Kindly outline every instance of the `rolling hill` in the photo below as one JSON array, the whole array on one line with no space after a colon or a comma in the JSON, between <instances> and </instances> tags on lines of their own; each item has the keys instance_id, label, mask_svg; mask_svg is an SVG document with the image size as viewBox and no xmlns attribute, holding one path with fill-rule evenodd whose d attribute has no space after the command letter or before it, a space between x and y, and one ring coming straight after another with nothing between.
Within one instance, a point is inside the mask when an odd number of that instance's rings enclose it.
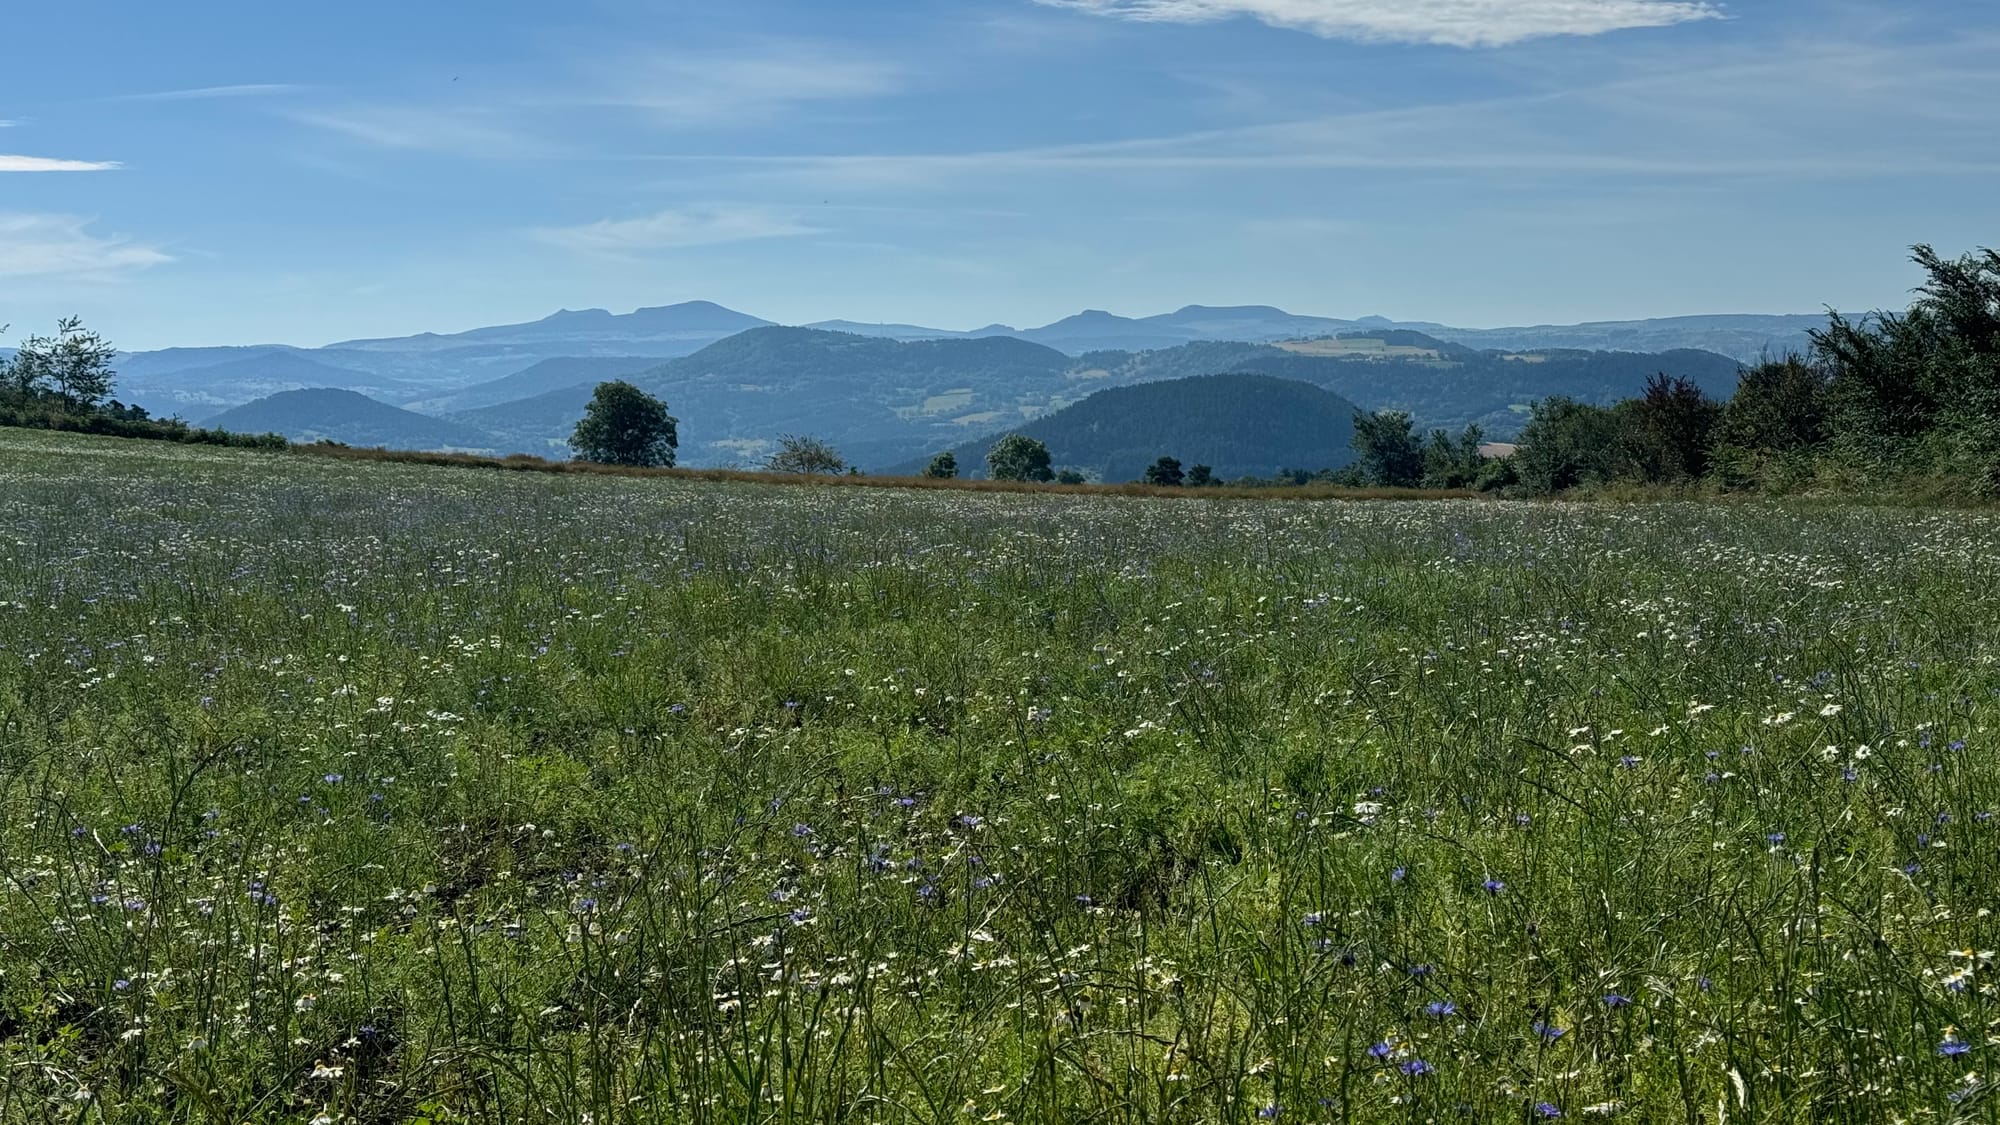
<instances>
[{"instance_id":1,"label":"rolling hill","mask_svg":"<svg viewBox=\"0 0 2000 1125\"><path fill-rule=\"evenodd\" d=\"M659 360L649 357L609 356L605 357L567 357L544 360L513 374L451 392L404 403L407 408L428 414L445 414L494 406L581 385L590 386L603 381L624 378L657 366Z\"/></svg>"},{"instance_id":2,"label":"rolling hill","mask_svg":"<svg viewBox=\"0 0 2000 1125\"><path fill-rule=\"evenodd\" d=\"M205 420L203 426L247 433L277 432L295 441L331 440L357 446L439 450L490 451L494 448L487 434L460 424L403 410L345 389L320 388L282 392L223 412Z\"/></svg>"},{"instance_id":3,"label":"rolling hill","mask_svg":"<svg viewBox=\"0 0 2000 1125\"><path fill-rule=\"evenodd\" d=\"M1655 371L1691 377L1717 395L1733 390L1738 364L1727 357L1697 352L1652 355L1582 352L1514 353L1481 351L1407 331L1391 330L1279 345L1201 342L1150 352L1092 352L1076 358L1008 336L906 342L805 329L770 327L752 330L631 377L631 381L666 400L681 421L682 459L690 465L755 463L783 433L812 434L835 445L850 461L872 471L1055 411L1106 388L1212 374L1259 374L1310 383L1367 409L1408 409L1424 428L1479 424L1496 440L1517 435L1530 402L1556 394L1604 404L1639 392ZM591 383L579 383L526 398L444 414L449 420L486 433L493 448L558 456L590 397Z\"/></svg>"},{"instance_id":4,"label":"rolling hill","mask_svg":"<svg viewBox=\"0 0 2000 1125\"><path fill-rule=\"evenodd\" d=\"M321 388L347 389L382 399L396 400L420 391L410 384L324 362L308 353L284 349L258 350L252 354L210 364L153 375L125 376L118 387L122 397L157 414L193 416L257 400L282 391Z\"/></svg>"},{"instance_id":5,"label":"rolling hill","mask_svg":"<svg viewBox=\"0 0 2000 1125\"><path fill-rule=\"evenodd\" d=\"M1407 331L1349 333L1334 340L1271 345L1200 344L1139 354L1103 353L1082 357L1115 382L1133 382L1207 372L1249 372L1308 382L1346 398L1369 410L1395 409L1410 412L1422 428L1458 429L1478 423L1492 439L1517 436L1532 402L1558 394L1603 406L1641 392L1648 377L1660 372L1690 378L1714 397L1728 397L1736 386L1741 364L1727 356L1688 349L1656 354L1554 350L1534 352L1481 351Z\"/></svg>"},{"instance_id":6,"label":"rolling hill","mask_svg":"<svg viewBox=\"0 0 2000 1125\"><path fill-rule=\"evenodd\" d=\"M1146 467L1163 455L1177 457L1185 466L1207 464L1221 477L1269 476L1286 467L1337 468L1352 462L1353 403L1304 382L1251 374L1225 374L1189 377L1102 390L1049 415L959 444L952 450L963 475L985 477L985 453L1006 432L1018 432L1045 442L1056 467L1075 469L1104 482L1140 479ZM920 471L924 461L914 460L895 467L906 474Z\"/></svg>"}]
</instances>

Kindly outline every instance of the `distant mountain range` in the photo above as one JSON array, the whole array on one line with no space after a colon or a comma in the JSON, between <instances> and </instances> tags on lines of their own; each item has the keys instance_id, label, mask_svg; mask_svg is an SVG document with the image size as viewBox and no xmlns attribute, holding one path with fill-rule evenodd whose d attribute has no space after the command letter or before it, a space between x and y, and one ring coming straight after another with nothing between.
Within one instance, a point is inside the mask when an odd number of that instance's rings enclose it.
<instances>
[{"instance_id":1,"label":"distant mountain range","mask_svg":"<svg viewBox=\"0 0 2000 1125\"><path fill-rule=\"evenodd\" d=\"M812 329L765 326L736 334L692 354L658 363L641 357L583 357L540 361L507 377L394 405L342 388L282 392L209 417L211 424L359 444L567 456L567 438L601 380L622 377L665 399L680 420L681 460L693 466L756 465L785 433L823 438L861 468L874 472L987 435L1023 427L1105 390L1211 375L1264 376L1308 385L1365 409L1404 408L1425 428L1479 424L1495 439L1516 435L1532 401L1558 394L1603 404L1638 392L1656 371L1686 376L1718 396L1732 391L1740 365L1725 355L1689 350L1661 353L1480 350L1404 330L1349 333L1343 337L1279 343L1197 342L1151 351L1099 350L1076 356L1009 335L905 341ZM1116 474L1136 441L1104 453L1092 466ZM1272 405L1265 426L1272 434L1286 433L1288 406Z\"/></svg>"},{"instance_id":2,"label":"distant mountain range","mask_svg":"<svg viewBox=\"0 0 2000 1125\"><path fill-rule=\"evenodd\" d=\"M615 314L601 309L562 311L537 321L453 333L345 341L320 348L267 345L169 349L121 356L124 397L157 412L193 418L284 390L328 386L355 389L394 404L434 411L494 404L490 395L448 402L453 394L523 372L543 361L585 359L662 361L689 356L719 341L773 322L700 301ZM1822 316L1713 316L1561 326L1473 329L1372 317L1345 319L1297 315L1269 306L1191 307L1138 319L1090 310L1045 326L1019 330L1000 324L964 333L915 325L828 321L806 327L902 342L1014 338L1077 357L1091 351L1159 351L1193 343L1230 342L1261 344L1362 333L1416 331L1436 340L1482 349L1662 352L1695 348L1742 360L1804 348Z\"/></svg>"},{"instance_id":3,"label":"distant mountain range","mask_svg":"<svg viewBox=\"0 0 2000 1125\"><path fill-rule=\"evenodd\" d=\"M995 325L969 332L845 321L790 328L706 301L613 313L600 309L559 312L540 320L453 333L350 340L320 348L262 345L171 349L120 356L118 397L157 412L225 426L361 444L560 455L597 382L624 377L665 398L681 420L683 462L693 465L755 464L788 432L820 437L864 469L877 470L1054 415L1103 391L1210 375L1255 375L1306 384L1363 409L1407 409L1425 428L1479 424L1496 440L1516 435L1532 402L1556 394L1605 403L1636 393L1655 371L1691 377L1716 396L1731 393L1742 360L1804 348L1818 316L1714 316L1578 325L1472 330L1424 323L1300 316L1269 306L1191 307L1138 319L1093 309L1035 329ZM1115 449L1098 459L1113 476L1124 471ZM1273 405L1268 428L1278 433L1285 420Z\"/></svg>"}]
</instances>

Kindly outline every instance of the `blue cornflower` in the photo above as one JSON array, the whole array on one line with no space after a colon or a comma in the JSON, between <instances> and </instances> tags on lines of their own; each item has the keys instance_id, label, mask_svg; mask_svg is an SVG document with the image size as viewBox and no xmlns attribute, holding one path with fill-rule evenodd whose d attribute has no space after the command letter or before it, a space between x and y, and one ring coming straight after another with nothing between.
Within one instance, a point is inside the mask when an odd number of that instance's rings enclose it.
<instances>
[{"instance_id":1,"label":"blue cornflower","mask_svg":"<svg viewBox=\"0 0 2000 1125\"><path fill-rule=\"evenodd\" d=\"M1322 913L1315 912L1304 915L1302 922L1303 926L1314 927L1320 925L1324 920L1324 916Z\"/></svg>"},{"instance_id":2,"label":"blue cornflower","mask_svg":"<svg viewBox=\"0 0 2000 1125\"><path fill-rule=\"evenodd\" d=\"M1953 1038L1947 1038L1939 1045L1937 1052L1940 1056L1954 1058L1962 1056L1970 1052L1972 1048L1969 1043Z\"/></svg>"},{"instance_id":3,"label":"blue cornflower","mask_svg":"<svg viewBox=\"0 0 2000 1125\"><path fill-rule=\"evenodd\" d=\"M1394 1048L1390 1043L1383 1041L1371 1045L1367 1050L1367 1054L1372 1058L1379 1060L1386 1060L1394 1054Z\"/></svg>"},{"instance_id":4,"label":"blue cornflower","mask_svg":"<svg viewBox=\"0 0 2000 1125\"><path fill-rule=\"evenodd\" d=\"M1274 1103L1263 1106L1257 1112L1257 1117L1261 1119L1274 1119L1280 1116L1282 1112L1282 1107Z\"/></svg>"},{"instance_id":5,"label":"blue cornflower","mask_svg":"<svg viewBox=\"0 0 2000 1125\"><path fill-rule=\"evenodd\" d=\"M1774 847L1782 846L1786 843L1787 837L1784 832L1772 832L1767 835L1766 839L1768 843Z\"/></svg>"},{"instance_id":6,"label":"blue cornflower","mask_svg":"<svg viewBox=\"0 0 2000 1125\"><path fill-rule=\"evenodd\" d=\"M129 989L131 985L131 980L121 978L113 982L112 986L115 991L123 992Z\"/></svg>"},{"instance_id":7,"label":"blue cornflower","mask_svg":"<svg viewBox=\"0 0 2000 1125\"><path fill-rule=\"evenodd\" d=\"M338 773L328 773L323 776L323 782L327 784L340 784L344 779L343 775Z\"/></svg>"},{"instance_id":8,"label":"blue cornflower","mask_svg":"<svg viewBox=\"0 0 2000 1125\"><path fill-rule=\"evenodd\" d=\"M1560 1028L1542 1019L1536 1019L1531 1028L1544 1040L1551 1043L1559 1039L1566 1034L1566 1029Z\"/></svg>"},{"instance_id":9,"label":"blue cornflower","mask_svg":"<svg viewBox=\"0 0 2000 1125\"><path fill-rule=\"evenodd\" d=\"M1490 895L1498 895L1506 890L1506 883L1497 879L1489 878L1482 883L1483 889Z\"/></svg>"},{"instance_id":10,"label":"blue cornflower","mask_svg":"<svg viewBox=\"0 0 2000 1125\"><path fill-rule=\"evenodd\" d=\"M1392 884L1399 884L1403 882L1407 875L1406 867L1398 866L1392 870L1389 877Z\"/></svg>"},{"instance_id":11,"label":"blue cornflower","mask_svg":"<svg viewBox=\"0 0 2000 1125\"><path fill-rule=\"evenodd\" d=\"M1431 1017L1441 1019L1449 1017L1456 1014L1457 1010L1455 1003L1449 1000L1435 1000L1426 1005L1425 1012Z\"/></svg>"},{"instance_id":12,"label":"blue cornflower","mask_svg":"<svg viewBox=\"0 0 2000 1125\"><path fill-rule=\"evenodd\" d=\"M983 817L966 813L959 818L959 823L964 827L970 829L978 829L983 823Z\"/></svg>"},{"instance_id":13,"label":"blue cornflower","mask_svg":"<svg viewBox=\"0 0 2000 1125\"><path fill-rule=\"evenodd\" d=\"M1434 1067L1423 1059L1412 1059L1400 1065L1399 1069L1405 1076L1416 1077L1426 1076L1434 1073Z\"/></svg>"},{"instance_id":14,"label":"blue cornflower","mask_svg":"<svg viewBox=\"0 0 2000 1125\"><path fill-rule=\"evenodd\" d=\"M810 826L800 823L793 826L791 833L795 838L805 838L815 835L814 831Z\"/></svg>"},{"instance_id":15,"label":"blue cornflower","mask_svg":"<svg viewBox=\"0 0 2000 1125\"><path fill-rule=\"evenodd\" d=\"M1537 1117L1544 1119L1553 1119L1562 1117L1563 1113L1560 1108L1546 1101L1534 1103L1532 1110Z\"/></svg>"},{"instance_id":16,"label":"blue cornflower","mask_svg":"<svg viewBox=\"0 0 2000 1125\"><path fill-rule=\"evenodd\" d=\"M1633 1002L1630 997L1617 993L1609 993L1604 998L1604 1002L1607 1007L1615 1010L1629 1007Z\"/></svg>"}]
</instances>

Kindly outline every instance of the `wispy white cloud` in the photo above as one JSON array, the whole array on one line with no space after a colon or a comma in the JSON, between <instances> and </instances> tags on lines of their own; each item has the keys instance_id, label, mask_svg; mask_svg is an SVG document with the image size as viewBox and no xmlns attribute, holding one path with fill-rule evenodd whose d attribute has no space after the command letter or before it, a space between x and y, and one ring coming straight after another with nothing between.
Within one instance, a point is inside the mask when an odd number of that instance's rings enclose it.
<instances>
[{"instance_id":1,"label":"wispy white cloud","mask_svg":"<svg viewBox=\"0 0 2000 1125\"><path fill-rule=\"evenodd\" d=\"M61 214L0 212L0 277L25 277L103 280L171 261L170 256L154 247L115 236L106 237L91 234L87 218Z\"/></svg>"},{"instance_id":2,"label":"wispy white cloud","mask_svg":"<svg viewBox=\"0 0 2000 1125\"><path fill-rule=\"evenodd\" d=\"M731 207L669 209L633 219L607 220L579 226L538 229L532 233L542 241L574 251L611 256L634 256L662 250L815 234L820 231L784 214L757 208Z\"/></svg>"},{"instance_id":3,"label":"wispy white cloud","mask_svg":"<svg viewBox=\"0 0 2000 1125\"><path fill-rule=\"evenodd\" d=\"M0 173L93 172L115 170L121 167L120 162L99 162L0 154Z\"/></svg>"},{"instance_id":4,"label":"wispy white cloud","mask_svg":"<svg viewBox=\"0 0 2000 1125\"><path fill-rule=\"evenodd\" d=\"M485 158L528 156L541 152L544 147L502 120L499 114L483 109L435 108L382 105L359 105L298 112L289 115L293 120L377 147Z\"/></svg>"},{"instance_id":5,"label":"wispy white cloud","mask_svg":"<svg viewBox=\"0 0 2000 1125\"><path fill-rule=\"evenodd\" d=\"M1035 0L1040 4L1136 21L1194 23L1246 17L1331 38L1440 44L1461 47L1498 47L1540 37L1595 35L1625 29L1658 27L1721 17L1721 9L1706 0Z\"/></svg>"},{"instance_id":6,"label":"wispy white cloud","mask_svg":"<svg viewBox=\"0 0 2000 1125\"><path fill-rule=\"evenodd\" d=\"M673 154L655 158L814 186L886 190L1010 177L1143 175L1170 172L1227 174L1327 170L1518 176L1852 179L2000 175L2000 155L1988 141L2000 124L2000 73L1980 64L2000 39L1928 45L1790 44L1783 51L1714 52L1703 66L1665 56L1589 82L1563 72L1522 93L1235 127L1065 145L948 152L831 153L816 155Z\"/></svg>"},{"instance_id":7,"label":"wispy white cloud","mask_svg":"<svg viewBox=\"0 0 2000 1125\"><path fill-rule=\"evenodd\" d=\"M120 95L105 100L129 102L162 102L283 96L304 91L306 87L290 84L237 84Z\"/></svg>"},{"instance_id":8,"label":"wispy white cloud","mask_svg":"<svg viewBox=\"0 0 2000 1125\"><path fill-rule=\"evenodd\" d=\"M582 96L584 102L650 111L677 124L734 124L768 117L804 103L872 98L896 92L903 85L900 70L887 62L825 45L795 42L766 45L751 51L728 51L693 54L669 50L642 51L616 56L611 66L599 59L593 69L615 77L595 93Z\"/></svg>"}]
</instances>

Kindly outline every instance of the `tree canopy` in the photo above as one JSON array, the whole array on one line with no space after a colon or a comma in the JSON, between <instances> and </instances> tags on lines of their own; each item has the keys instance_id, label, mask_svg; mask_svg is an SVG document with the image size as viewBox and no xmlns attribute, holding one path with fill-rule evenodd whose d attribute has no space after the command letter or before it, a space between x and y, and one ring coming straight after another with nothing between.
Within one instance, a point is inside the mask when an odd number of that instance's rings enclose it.
<instances>
[{"instance_id":1,"label":"tree canopy","mask_svg":"<svg viewBox=\"0 0 2000 1125\"><path fill-rule=\"evenodd\" d=\"M847 469L846 462L832 447L822 440L813 437L787 434L781 437L779 449L768 457L765 464L766 471L804 475L839 474Z\"/></svg>"},{"instance_id":2,"label":"tree canopy","mask_svg":"<svg viewBox=\"0 0 2000 1125\"><path fill-rule=\"evenodd\" d=\"M1054 479L1049 450L1044 442L1016 433L1003 436L989 451L986 458L989 472L993 479L1005 481L1046 482Z\"/></svg>"},{"instance_id":3,"label":"tree canopy","mask_svg":"<svg viewBox=\"0 0 2000 1125\"><path fill-rule=\"evenodd\" d=\"M32 336L23 341L12 361L0 365L6 387L18 398L52 397L72 411L92 412L104 405L111 395L116 379L115 364L118 349L97 333L84 329L78 317L60 319L54 336Z\"/></svg>"},{"instance_id":4,"label":"tree canopy","mask_svg":"<svg viewBox=\"0 0 2000 1125\"><path fill-rule=\"evenodd\" d=\"M677 420L669 414L667 404L624 380L599 384L582 420L578 422L569 443L579 460L603 464L637 467L673 467L678 444Z\"/></svg>"}]
</instances>

